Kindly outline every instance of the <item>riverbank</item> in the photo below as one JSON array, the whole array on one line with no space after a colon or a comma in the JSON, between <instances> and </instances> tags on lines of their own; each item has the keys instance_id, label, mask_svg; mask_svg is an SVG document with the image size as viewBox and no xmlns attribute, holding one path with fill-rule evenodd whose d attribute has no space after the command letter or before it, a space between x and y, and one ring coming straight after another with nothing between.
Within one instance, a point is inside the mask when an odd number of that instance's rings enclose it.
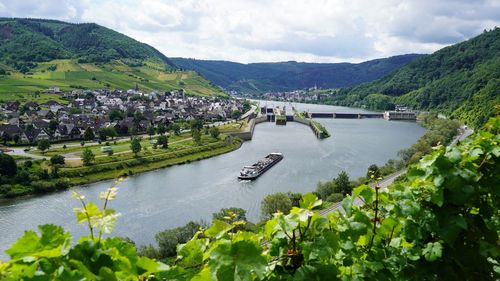
<instances>
[{"instance_id":1,"label":"riverbank","mask_svg":"<svg viewBox=\"0 0 500 281\"><path fill-rule=\"evenodd\" d=\"M209 137L205 137L205 144L200 145L186 144L188 142L194 142L190 139L179 141L168 150L162 149L152 149L142 152L139 157L134 156L132 152L124 151L119 155L97 158L93 165L71 167L71 164L61 167L56 167L45 160L30 161L19 166L17 176L11 179L11 183L1 183L0 188L0 199L7 199L31 195L43 194L66 189L70 187L102 181L154 170L167 167L198 161L233 151L241 147L242 140L230 136L222 135L219 140L208 141Z\"/></svg>"},{"instance_id":2,"label":"riverbank","mask_svg":"<svg viewBox=\"0 0 500 281\"><path fill-rule=\"evenodd\" d=\"M156 154L146 157L142 157L120 162L103 164L92 166L79 168L78 170L74 170L62 171L63 175L71 175L71 185L79 185L88 184L110 179L114 179L123 176L127 176L172 166L185 164L213 157L239 149L243 141L237 138L227 137L231 139L229 143L225 140L213 144L203 145L196 149L196 153L191 150L182 150L175 152Z\"/></svg>"}]
</instances>

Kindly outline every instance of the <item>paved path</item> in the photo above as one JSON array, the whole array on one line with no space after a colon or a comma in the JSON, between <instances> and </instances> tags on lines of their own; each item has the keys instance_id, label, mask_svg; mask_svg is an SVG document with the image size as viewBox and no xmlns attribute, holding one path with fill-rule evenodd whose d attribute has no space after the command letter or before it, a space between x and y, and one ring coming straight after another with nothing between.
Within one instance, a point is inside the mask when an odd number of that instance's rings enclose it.
<instances>
[{"instance_id":1,"label":"paved path","mask_svg":"<svg viewBox=\"0 0 500 281\"><path fill-rule=\"evenodd\" d=\"M25 151L24 152L25 147L7 147L4 149L10 150L6 152L6 154L19 156L28 157L35 159L47 159L51 158L46 156L36 155L32 154Z\"/></svg>"},{"instance_id":2,"label":"paved path","mask_svg":"<svg viewBox=\"0 0 500 281\"><path fill-rule=\"evenodd\" d=\"M394 182L396 178L406 173L406 168L402 170L398 171L387 176L378 183L382 189L387 188ZM461 126L460 132L453 140L448 146L452 146L456 145L458 141L462 141L473 133L473 130L465 126ZM344 212L342 206L342 202L338 202L325 209L320 210L319 213L320 215L325 216L330 213L338 209L340 212ZM355 205L359 206L363 204L363 202L360 198L356 198L354 202ZM372 183L371 186L375 186Z\"/></svg>"}]
</instances>

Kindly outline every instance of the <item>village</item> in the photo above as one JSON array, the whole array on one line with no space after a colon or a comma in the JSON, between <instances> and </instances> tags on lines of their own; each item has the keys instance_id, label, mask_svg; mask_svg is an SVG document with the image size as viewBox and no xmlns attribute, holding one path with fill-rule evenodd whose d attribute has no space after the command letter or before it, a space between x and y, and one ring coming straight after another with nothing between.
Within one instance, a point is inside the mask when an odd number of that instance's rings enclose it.
<instances>
[{"instance_id":1,"label":"village","mask_svg":"<svg viewBox=\"0 0 500 281\"><path fill-rule=\"evenodd\" d=\"M50 100L41 104L32 101L22 104L16 101L0 103L0 139L3 144L23 145L34 144L43 139L53 142L58 142L76 140L105 140L110 137L144 134L149 131L158 132L164 132L174 126L178 129L187 128L186 121L197 119L206 122L226 121L230 119L237 119L250 108L248 103L235 99L217 97L189 96L182 90L177 90L166 92L155 91L148 93L143 93L135 89L110 91L105 89L95 90L75 90L62 94L59 89L50 88L48 92L61 94L61 101Z\"/></svg>"},{"instance_id":2,"label":"village","mask_svg":"<svg viewBox=\"0 0 500 281\"><path fill-rule=\"evenodd\" d=\"M231 95L238 96L242 96L248 98L254 99L269 100L287 102L317 103L323 100L330 99L335 91L331 89L321 89L315 86L307 89L301 89L290 91L277 91L267 92L260 94L244 94L233 91L229 91Z\"/></svg>"}]
</instances>

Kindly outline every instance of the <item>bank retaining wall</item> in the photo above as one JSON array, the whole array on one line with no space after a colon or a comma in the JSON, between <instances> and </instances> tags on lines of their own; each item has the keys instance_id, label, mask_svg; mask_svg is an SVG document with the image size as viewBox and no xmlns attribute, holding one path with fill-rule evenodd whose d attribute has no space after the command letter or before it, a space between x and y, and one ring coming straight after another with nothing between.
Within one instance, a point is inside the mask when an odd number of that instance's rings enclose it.
<instances>
[{"instance_id":1,"label":"bank retaining wall","mask_svg":"<svg viewBox=\"0 0 500 281\"><path fill-rule=\"evenodd\" d=\"M309 126L318 139L321 139L329 137L329 135L327 135L323 134L321 130L315 126L311 120L302 118L303 117L295 116L294 117L294 121L305 125Z\"/></svg>"}]
</instances>

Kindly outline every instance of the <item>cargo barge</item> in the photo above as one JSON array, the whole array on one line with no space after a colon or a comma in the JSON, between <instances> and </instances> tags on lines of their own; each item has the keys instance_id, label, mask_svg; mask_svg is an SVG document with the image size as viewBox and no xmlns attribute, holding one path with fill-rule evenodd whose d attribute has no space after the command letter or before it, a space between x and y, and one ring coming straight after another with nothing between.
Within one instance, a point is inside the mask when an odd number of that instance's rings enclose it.
<instances>
[{"instance_id":1,"label":"cargo barge","mask_svg":"<svg viewBox=\"0 0 500 281\"><path fill-rule=\"evenodd\" d=\"M251 166L245 166L240 172L239 179L244 180L253 180L257 178L277 163L283 159L282 153L271 153L261 160Z\"/></svg>"}]
</instances>

